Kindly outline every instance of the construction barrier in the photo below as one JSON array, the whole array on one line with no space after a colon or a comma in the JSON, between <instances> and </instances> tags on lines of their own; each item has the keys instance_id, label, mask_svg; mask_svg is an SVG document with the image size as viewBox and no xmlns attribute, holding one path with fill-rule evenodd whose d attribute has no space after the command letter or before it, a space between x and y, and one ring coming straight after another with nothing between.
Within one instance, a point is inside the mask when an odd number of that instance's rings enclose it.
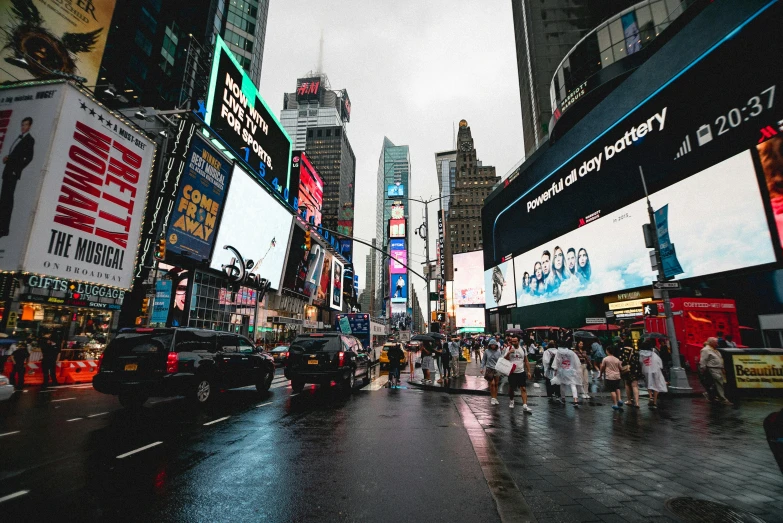
<instances>
[{"instance_id":1,"label":"construction barrier","mask_svg":"<svg viewBox=\"0 0 783 523\"><path fill-rule=\"evenodd\" d=\"M91 383L98 369L97 361L93 360L77 360L71 361L58 361L56 364L56 373L57 381L61 384ZM25 377L25 385L43 385L43 371L42 362L38 362L26 364ZM7 360L3 372L4 376L10 376L13 366L11 362Z\"/></svg>"}]
</instances>

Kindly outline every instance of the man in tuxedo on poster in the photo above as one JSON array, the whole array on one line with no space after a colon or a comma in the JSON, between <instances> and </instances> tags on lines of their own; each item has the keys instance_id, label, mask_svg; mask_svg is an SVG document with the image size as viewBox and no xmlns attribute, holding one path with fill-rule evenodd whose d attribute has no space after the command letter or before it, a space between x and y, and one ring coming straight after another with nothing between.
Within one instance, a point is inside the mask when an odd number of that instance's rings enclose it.
<instances>
[{"instance_id":1,"label":"man in tuxedo on poster","mask_svg":"<svg viewBox=\"0 0 783 523\"><path fill-rule=\"evenodd\" d=\"M2 160L4 166L2 178L2 187L0 191L0 237L8 236L10 229L10 224L13 207L16 185L21 176L22 171L33 159L35 139L29 134L33 121L31 117L25 117L21 123L21 134L12 142L9 152Z\"/></svg>"}]
</instances>

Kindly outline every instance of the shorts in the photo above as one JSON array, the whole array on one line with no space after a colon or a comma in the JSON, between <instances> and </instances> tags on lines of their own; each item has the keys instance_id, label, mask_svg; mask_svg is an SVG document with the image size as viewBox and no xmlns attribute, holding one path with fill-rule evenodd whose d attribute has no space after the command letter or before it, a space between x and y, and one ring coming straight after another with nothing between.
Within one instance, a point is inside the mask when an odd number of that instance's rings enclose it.
<instances>
[{"instance_id":1,"label":"shorts","mask_svg":"<svg viewBox=\"0 0 783 523\"><path fill-rule=\"evenodd\" d=\"M622 380L618 379L616 380L605 380L605 385L607 393L608 392L614 392L617 390L622 388Z\"/></svg>"},{"instance_id":2,"label":"shorts","mask_svg":"<svg viewBox=\"0 0 783 523\"><path fill-rule=\"evenodd\" d=\"M500 377L500 374L493 368L487 368L485 371L484 378L489 382L493 381L495 378Z\"/></svg>"},{"instance_id":3,"label":"shorts","mask_svg":"<svg viewBox=\"0 0 783 523\"><path fill-rule=\"evenodd\" d=\"M598 364L600 366L604 358L605 357L593 357L592 360L593 362Z\"/></svg>"},{"instance_id":4,"label":"shorts","mask_svg":"<svg viewBox=\"0 0 783 523\"><path fill-rule=\"evenodd\" d=\"M510 390L514 390L520 387L526 387L526 382L527 376L526 372L520 372L518 373L516 372L509 375L508 380L509 378L509 386Z\"/></svg>"},{"instance_id":5,"label":"shorts","mask_svg":"<svg viewBox=\"0 0 783 523\"><path fill-rule=\"evenodd\" d=\"M422 359L422 369L425 370L435 370L435 367L434 362L432 356L423 356Z\"/></svg>"}]
</instances>

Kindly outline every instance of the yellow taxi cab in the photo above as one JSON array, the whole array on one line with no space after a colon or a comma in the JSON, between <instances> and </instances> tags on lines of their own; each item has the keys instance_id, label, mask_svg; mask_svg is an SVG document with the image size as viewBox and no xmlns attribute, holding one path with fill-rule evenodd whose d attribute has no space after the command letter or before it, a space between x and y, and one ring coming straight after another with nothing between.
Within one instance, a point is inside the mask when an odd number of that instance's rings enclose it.
<instances>
[{"instance_id":1,"label":"yellow taxi cab","mask_svg":"<svg viewBox=\"0 0 783 523\"><path fill-rule=\"evenodd\" d=\"M388 352L389 348L398 344L396 343L387 343L383 345L379 361L381 369L388 367L389 363ZM400 364L405 365L406 359L404 355L400 360Z\"/></svg>"}]
</instances>

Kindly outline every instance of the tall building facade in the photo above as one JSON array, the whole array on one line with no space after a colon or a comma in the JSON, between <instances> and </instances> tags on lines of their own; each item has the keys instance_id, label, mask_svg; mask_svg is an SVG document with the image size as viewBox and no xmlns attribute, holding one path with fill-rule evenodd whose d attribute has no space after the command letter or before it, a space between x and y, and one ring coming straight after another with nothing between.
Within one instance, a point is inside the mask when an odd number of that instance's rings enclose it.
<instances>
[{"instance_id":1,"label":"tall building facade","mask_svg":"<svg viewBox=\"0 0 783 523\"><path fill-rule=\"evenodd\" d=\"M95 91L97 97L112 108L145 106L166 109L196 106L196 99L204 97L210 73L209 64L217 36L222 36L257 86L260 82L269 0L243 0L239 2L225 2L221 0L168 0L164 3L159 0L146 0L135 2L128 0L117 0ZM109 96L103 91L111 84L124 100Z\"/></svg>"},{"instance_id":2,"label":"tall building facade","mask_svg":"<svg viewBox=\"0 0 783 523\"><path fill-rule=\"evenodd\" d=\"M525 155L529 156L548 136L552 114L550 92L550 83L560 63L572 47L604 19L638 2L633 0L548 0L544 2L533 0L512 0L512 10L515 36Z\"/></svg>"},{"instance_id":3,"label":"tall building facade","mask_svg":"<svg viewBox=\"0 0 783 523\"><path fill-rule=\"evenodd\" d=\"M323 73L311 72L297 80L296 92L284 94L283 107L280 118L281 123L293 141L294 149L301 149L305 147L307 139L307 130L316 127L325 127L346 126L350 119L351 104L346 90L332 90L327 75Z\"/></svg>"},{"instance_id":4,"label":"tall building facade","mask_svg":"<svg viewBox=\"0 0 783 523\"><path fill-rule=\"evenodd\" d=\"M444 225L447 245L446 268L446 280L453 280L453 271L451 265L451 255L459 253L483 249L483 242L481 222L481 210L484 200L499 180L494 167L484 166L477 158L477 153L470 128L466 120L460 120L457 138L456 177L454 189L449 199L449 208Z\"/></svg>"},{"instance_id":5,"label":"tall building facade","mask_svg":"<svg viewBox=\"0 0 783 523\"><path fill-rule=\"evenodd\" d=\"M389 247L389 221L392 217L393 206L402 203L406 228L404 233L405 249L409 250L410 245L409 240L409 207L406 199L409 195L411 166L409 149L408 145L397 146L386 137L384 137L378 168L377 181L376 234L375 238L379 248L388 251ZM388 295L389 265L389 258L385 258L377 264L374 272L377 276L376 291L376 310L383 315L385 310L384 298Z\"/></svg>"},{"instance_id":6,"label":"tall building facade","mask_svg":"<svg viewBox=\"0 0 783 523\"><path fill-rule=\"evenodd\" d=\"M444 197L441 201L441 209L448 211L450 203L449 198L454 191L456 180L456 166L457 150L436 152L435 154L436 170L439 188L439 196Z\"/></svg>"},{"instance_id":7,"label":"tall building facade","mask_svg":"<svg viewBox=\"0 0 783 523\"><path fill-rule=\"evenodd\" d=\"M356 169L356 158L343 126L309 127L306 132L305 152L324 180L324 189L322 213L322 225L326 228L349 236L353 235L354 192ZM352 242L344 239L341 243L341 252L347 259L351 259L352 251Z\"/></svg>"},{"instance_id":8,"label":"tall building facade","mask_svg":"<svg viewBox=\"0 0 783 523\"><path fill-rule=\"evenodd\" d=\"M378 255L376 249L370 249L370 253L365 256L365 289L362 295L363 299L361 302L362 312L369 313L372 317L377 316L376 301L376 296L377 276L376 271ZM375 237L371 242L373 247L377 246Z\"/></svg>"}]
</instances>

